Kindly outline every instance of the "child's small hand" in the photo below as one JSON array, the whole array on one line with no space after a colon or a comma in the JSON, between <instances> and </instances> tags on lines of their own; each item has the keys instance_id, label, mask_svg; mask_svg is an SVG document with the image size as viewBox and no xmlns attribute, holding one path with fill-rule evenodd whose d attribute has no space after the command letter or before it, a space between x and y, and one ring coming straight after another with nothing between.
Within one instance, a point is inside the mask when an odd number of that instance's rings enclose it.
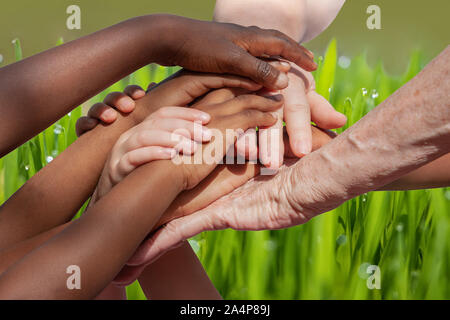
<instances>
[{"instance_id":1,"label":"child's small hand","mask_svg":"<svg viewBox=\"0 0 450 320\"><path fill-rule=\"evenodd\" d=\"M113 92L108 94L102 102L92 105L88 112L87 116L80 117L76 124L76 132L78 137L91 130L100 122L107 124L111 124L116 120L118 115L117 110L123 113L131 113L135 108L135 101L145 96L146 92L139 86L135 85L128 85L123 92ZM148 87L147 91L149 91L152 87L156 85L155 83L151 83Z\"/></svg>"},{"instance_id":2,"label":"child's small hand","mask_svg":"<svg viewBox=\"0 0 450 320\"><path fill-rule=\"evenodd\" d=\"M224 157L227 152L235 143L239 135L249 128L262 127L267 127L273 125L277 119L273 113L283 105L283 97L279 95L268 97L264 97L253 94L248 94L248 91L241 95L233 98L233 90L225 89L221 89L211 93L193 106L195 108L209 113L211 117L211 121L206 126L212 130L213 137L209 143L203 145L201 150L192 156L185 156L179 159L175 159L179 165L175 165L176 170L180 170L184 179L183 188L190 189L194 187L210 173L211 173ZM230 92L230 100L223 102L218 102L218 98L222 93L222 91Z\"/></svg>"},{"instance_id":3,"label":"child's small hand","mask_svg":"<svg viewBox=\"0 0 450 320\"><path fill-rule=\"evenodd\" d=\"M97 189L94 194L94 202L107 193L111 188L122 180L137 167L146 163L157 160L165 160L173 158L177 154L192 155L197 149L197 143L208 142L211 138L211 134L207 128L202 126L209 122L210 118L209 114L200 110L183 107L163 107L149 116L141 123L122 134L111 151L98 184ZM203 134L199 137L194 136L194 130L200 130Z\"/></svg>"}]
</instances>

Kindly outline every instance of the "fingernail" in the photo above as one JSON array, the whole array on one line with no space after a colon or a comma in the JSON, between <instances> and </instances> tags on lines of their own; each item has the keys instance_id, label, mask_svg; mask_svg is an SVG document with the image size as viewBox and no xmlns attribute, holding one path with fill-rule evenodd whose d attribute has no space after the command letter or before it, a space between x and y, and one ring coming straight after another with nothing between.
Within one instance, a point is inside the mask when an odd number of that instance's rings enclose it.
<instances>
[{"instance_id":1,"label":"fingernail","mask_svg":"<svg viewBox=\"0 0 450 320\"><path fill-rule=\"evenodd\" d=\"M134 102L131 101L127 99L125 101L124 99L122 103L121 101L122 109L121 107L122 111L127 112L131 111L134 107Z\"/></svg>"},{"instance_id":2,"label":"fingernail","mask_svg":"<svg viewBox=\"0 0 450 320\"><path fill-rule=\"evenodd\" d=\"M345 120L345 124L347 121L347 116L344 114L339 112L339 113L342 117L343 121Z\"/></svg>"},{"instance_id":3,"label":"fingernail","mask_svg":"<svg viewBox=\"0 0 450 320\"><path fill-rule=\"evenodd\" d=\"M283 89L287 87L289 82L288 76L284 73L282 72L281 71L275 83L275 87L278 89Z\"/></svg>"},{"instance_id":4,"label":"fingernail","mask_svg":"<svg viewBox=\"0 0 450 320\"><path fill-rule=\"evenodd\" d=\"M211 140L212 136L212 134L211 130L207 128L203 128L202 131L202 139L203 141L207 141Z\"/></svg>"},{"instance_id":5,"label":"fingernail","mask_svg":"<svg viewBox=\"0 0 450 320\"><path fill-rule=\"evenodd\" d=\"M111 120L115 118L116 116L116 111L112 109L106 109L103 113L103 118L104 116L105 120Z\"/></svg>"}]
</instances>

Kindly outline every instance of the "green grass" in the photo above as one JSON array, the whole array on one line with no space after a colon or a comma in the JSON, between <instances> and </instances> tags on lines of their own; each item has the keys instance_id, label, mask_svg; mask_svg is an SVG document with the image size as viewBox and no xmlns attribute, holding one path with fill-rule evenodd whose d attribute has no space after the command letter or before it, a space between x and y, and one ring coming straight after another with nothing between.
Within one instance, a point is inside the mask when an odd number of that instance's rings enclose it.
<instances>
[{"instance_id":1,"label":"green grass","mask_svg":"<svg viewBox=\"0 0 450 320\"><path fill-rule=\"evenodd\" d=\"M349 201L333 211L318 217L306 224L286 230L251 232L239 232L231 230L204 233L190 240L217 288L226 299L450 299L450 189L441 189L401 192L378 192L370 193ZM319 69L315 73L318 92L330 100L336 109L346 114L349 120L346 127L353 124L421 70L425 63L419 51L412 53L408 70L402 75L394 77L386 74L381 62L373 68L367 65L365 54L352 58L350 67L344 68L338 64L337 44L333 40L324 56L319 58ZM74 125L81 112L79 107L37 136L0 160L0 204L28 179L75 140ZM109 92L123 89L129 83L145 86L152 81L158 82L176 70L152 65L144 68L117 83L94 98L89 103L100 101ZM366 283L366 267L372 265L378 265L381 271L381 290L368 290ZM128 288L129 299L140 299L145 298L136 282ZM17 40L14 45L17 59L21 58L20 44Z\"/></svg>"}]
</instances>

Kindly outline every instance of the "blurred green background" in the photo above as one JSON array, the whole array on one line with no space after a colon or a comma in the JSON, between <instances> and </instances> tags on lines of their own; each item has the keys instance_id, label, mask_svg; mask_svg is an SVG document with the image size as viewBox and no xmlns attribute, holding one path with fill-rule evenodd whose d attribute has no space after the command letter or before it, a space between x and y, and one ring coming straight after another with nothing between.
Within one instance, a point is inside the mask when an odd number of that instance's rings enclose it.
<instances>
[{"instance_id":1,"label":"blurred green background","mask_svg":"<svg viewBox=\"0 0 450 320\"><path fill-rule=\"evenodd\" d=\"M450 43L449 24L450 1L446 0L421 1L417 0L348 0L331 27L318 38L309 43L308 47L321 55L333 37L338 39L340 54L352 57L367 49L369 64L381 59L389 72L398 73L406 68L408 59L412 50L421 49L429 60ZM13 62L13 52L11 41L17 37L21 39L25 57L54 46L58 38L62 36L66 42L77 38L131 17L147 14L165 12L201 19L211 19L215 1L209 0L130 0L126 1L118 0L2 0L0 7L0 20L2 25L0 33L0 53L4 60L0 66ZM71 4L80 5L82 12L82 30L67 30L65 23L67 18L66 9ZM382 16L382 30L368 30L366 26L366 9L371 4L380 5Z\"/></svg>"}]
</instances>

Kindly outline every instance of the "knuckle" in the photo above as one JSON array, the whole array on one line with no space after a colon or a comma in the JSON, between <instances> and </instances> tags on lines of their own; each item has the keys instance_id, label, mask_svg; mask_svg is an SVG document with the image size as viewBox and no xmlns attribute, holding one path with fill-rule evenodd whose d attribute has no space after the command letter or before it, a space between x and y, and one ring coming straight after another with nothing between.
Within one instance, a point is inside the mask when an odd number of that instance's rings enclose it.
<instances>
[{"instance_id":1,"label":"knuckle","mask_svg":"<svg viewBox=\"0 0 450 320\"><path fill-rule=\"evenodd\" d=\"M286 109L289 111L308 111L309 113L309 105L305 102L303 103L298 103L286 105Z\"/></svg>"},{"instance_id":2,"label":"knuckle","mask_svg":"<svg viewBox=\"0 0 450 320\"><path fill-rule=\"evenodd\" d=\"M90 110L88 111L93 112L94 112L101 109L105 107L105 104L100 102L98 102L91 106Z\"/></svg>"},{"instance_id":3,"label":"knuckle","mask_svg":"<svg viewBox=\"0 0 450 320\"><path fill-rule=\"evenodd\" d=\"M252 109L246 109L241 112L241 117L245 119L243 120L247 120L247 121L251 119L255 116L256 116L256 110Z\"/></svg>"},{"instance_id":4,"label":"knuckle","mask_svg":"<svg viewBox=\"0 0 450 320\"><path fill-rule=\"evenodd\" d=\"M255 101L256 97L255 95L251 95L247 94L245 95L241 95L237 97L236 98L239 104L240 104L244 106L248 106L246 105L251 104Z\"/></svg>"},{"instance_id":5,"label":"knuckle","mask_svg":"<svg viewBox=\"0 0 450 320\"><path fill-rule=\"evenodd\" d=\"M114 163L114 161L109 161L108 166L107 164L107 169L109 173L109 175L112 177L113 176L115 171L116 171L117 164Z\"/></svg>"},{"instance_id":6,"label":"knuckle","mask_svg":"<svg viewBox=\"0 0 450 320\"><path fill-rule=\"evenodd\" d=\"M258 59L257 60L256 65L257 75L263 80L269 79L272 75L272 68L269 64L262 60Z\"/></svg>"},{"instance_id":7,"label":"knuckle","mask_svg":"<svg viewBox=\"0 0 450 320\"><path fill-rule=\"evenodd\" d=\"M115 145L112 150L112 154L113 154L119 149L121 145L125 143L125 141L127 141L129 137L129 133L127 132L123 132L119 137Z\"/></svg>"},{"instance_id":8,"label":"knuckle","mask_svg":"<svg viewBox=\"0 0 450 320\"><path fill-rule=\"evenodd\" d=\"M138 160L134 154L133 153L129 153L124 156L124 169L126 170L131 166L136 166L138 164Z\"/></svg>"}]
</instances>

